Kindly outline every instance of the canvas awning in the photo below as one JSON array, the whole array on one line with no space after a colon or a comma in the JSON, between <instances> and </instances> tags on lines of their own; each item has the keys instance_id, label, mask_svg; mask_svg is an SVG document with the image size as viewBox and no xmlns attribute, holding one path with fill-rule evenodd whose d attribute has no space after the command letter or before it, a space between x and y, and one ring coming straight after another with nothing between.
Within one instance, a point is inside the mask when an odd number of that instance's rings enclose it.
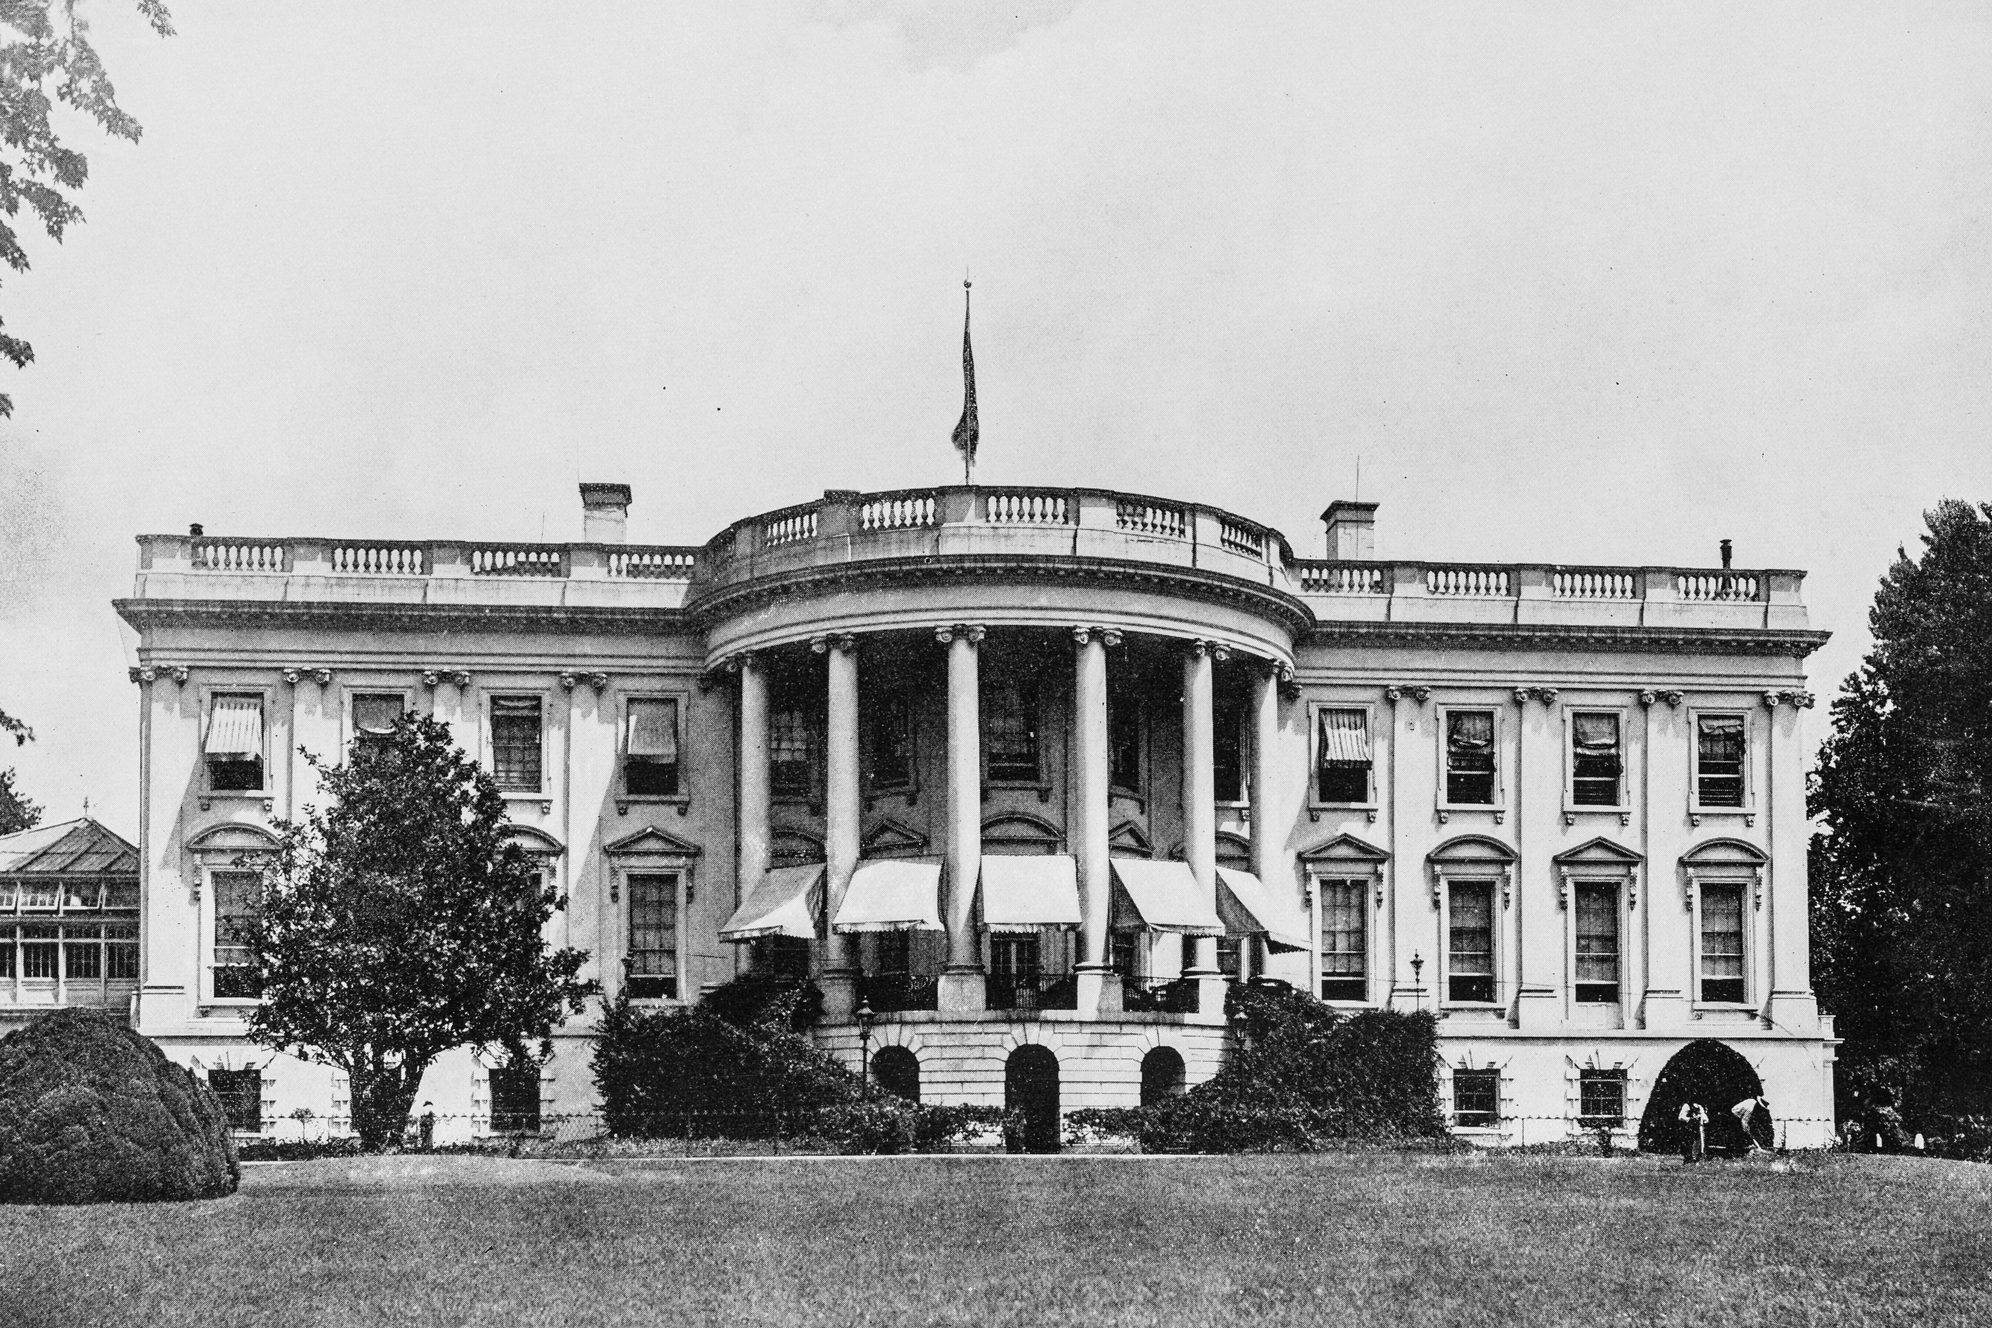
<instances>
[{"instance_id":1,"label":"canvas awning","mask_svg":"<svg viewBox=\"0 0 1992 1328\"><path fill-rule=\"evenodd\" d=\"M1116 928L1142 928L1183 934L1217 936L1226 933L1209 897L1204 897L1188 864L1182 862L1113 858L1111 863L1116 885L1110 925Z\"/></svg>"},{"instance_id":2,"label":"canvas awning","mask_svg":"<svg viewBox=\"0 0 1992 1328\"><path fill-rule=\"evenodd\" d=\"M816 920L821 908L824 867L821 863L770 869L719 931L721 939L737 942L778 935L813 940L817 934Z\"/></svg>"},{"instance_id":3,"label":"canvas awning","mask_svg":"<svg viewBox=\"0 0 1992 1328\"><path fill-rule=\"evenodd\" d=\"M263 752L263 702L260 696L223 696L212 699L204 749L206 755L231 760L260 760Z\"/></svg>"},{"instance_id":4,"label":"canvas awning","mask_svg":"<svg viewBox=\"0 0 1992 1328\"><path fill-rule=\"evenodd\" d=\"M628 702L627 719L626 753L631 758L669 764L678 762L677 723L677 701L669 698L633 698Z\"/></svg>"},{"instance_id":5,"label":"canvas awning","mask_svg":"<svg viewBox=\"0 0 1992 1328\"><path fill-rule=\"evenodd\" d=\"M1067 855L984 854L981 858L981 906L983 927L990 932L1025 932L1047 927L1079 927L1081 920L1075 859Z\"/></svg>"},{"instance_id":6,"label":"canvas awning","mask_svg":"<svg viewBox=\"0 0 1992 1328\"><path fill-rule=\"evenodd\" d=\"M1365 711L1343 709L1325 709L1320 712L1320 758L1323 762L1364 764L1372 759Z\"/></svg>"},{"instance_id":7,"label":"canvas awning","mask_svg":"<svg viewBox=\"0 0 1992 1328\"><path fill-rule=\"evenodd\" d=\"M942 866L936 861L917 859L884 859L859 862L830 927L840 934L921 930L944 931L939 912L939 886Z\"/></svg>"},{"instance_id":8,"label":"canvas awning","mask_svg":"<svg viewBox=\"0 0 1992 1328\"><path fill-rule=\"evenodd\" d=\"M1269 945L1276 949L1304 950L1309 948L1307 923L1300 917L1297 907L1282 907L1273 894L1254 874L1220 866L1217 870L1219 881L1218 912L1225 924L1228 935L1263 935Z\"/></svg>"}]
</instances>

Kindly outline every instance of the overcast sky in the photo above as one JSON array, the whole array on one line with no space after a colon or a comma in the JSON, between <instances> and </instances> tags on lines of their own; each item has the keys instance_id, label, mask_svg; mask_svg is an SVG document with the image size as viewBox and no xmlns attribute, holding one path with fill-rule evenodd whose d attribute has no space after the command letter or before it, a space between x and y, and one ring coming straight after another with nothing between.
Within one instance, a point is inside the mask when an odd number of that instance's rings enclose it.
<instances>
[{"instance_id":1,"label":"overcast sky","mask_svg":"<svg viewBox=\"0 0 1992 1328\"><path fill-rule=\"evenodd\" d=\"M136 695L111 598L129 592L139 532L578 539L577 478L631 482L633 541L696 544L733 519L840 488L883 489L955 479L962 272L973 270L984 481L1110 487L1210 501L1283 528L1303 555L1321 555L1320 510L1341 496L1380 500L1379 554L1426 559L1709 564L1727 535L1742 566L1805 567L1814 623L1837 634L1810 666L1823 698L1860 659L1874 582L1940 496L1991 499L1992 8L1930 5L1187 4L1011 0L999 7L864 0L754 4L426 4L179 0L176 38L157 40L122 0L84 0L141 145L88 140L87 222L0 288L0 315L39 355L27 372L0 369L17 411L0 429L0 703L39 732L15 763L53 820L91 806L122 834L136 834Z\"/></svg>"}]
</instances>

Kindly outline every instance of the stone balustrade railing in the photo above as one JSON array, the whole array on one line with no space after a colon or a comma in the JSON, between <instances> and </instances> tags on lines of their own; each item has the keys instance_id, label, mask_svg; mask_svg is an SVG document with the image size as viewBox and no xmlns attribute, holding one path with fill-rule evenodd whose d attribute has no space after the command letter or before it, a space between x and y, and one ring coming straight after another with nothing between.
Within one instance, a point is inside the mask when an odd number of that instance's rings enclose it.
<instances>
[{"instance_id":1,"label":"stone balustrade railing","mask_svg":"<svg viewBox=\"0 0 1992 1328\"><path fill-rule=\"evenodd\" d=\"M701 550L692 547L585 544L514 544L455 541L334 540L311 537L286 538L149 535L139 537L142 572L184 571L203 575L250 576L325 576L340 579L382 578L395 579L494 578L640 580L690 582Z\"/></svg>"},{"instance_id":2,"label":"stone balustrade railing","mask_svg":"<svg viewBox=\"0 0 1992 1328\"><path fill-rule=\"evenodd\" d=\"M1664 567L1594 567L1526 564L1503 565L1297 560L1292 567L1302 593L1311 596L1379 596L1466 600L1543 599L1571 602L1798 603L1803 572L1777 570L1719 570Z\"/></svg>"}]
</instances>

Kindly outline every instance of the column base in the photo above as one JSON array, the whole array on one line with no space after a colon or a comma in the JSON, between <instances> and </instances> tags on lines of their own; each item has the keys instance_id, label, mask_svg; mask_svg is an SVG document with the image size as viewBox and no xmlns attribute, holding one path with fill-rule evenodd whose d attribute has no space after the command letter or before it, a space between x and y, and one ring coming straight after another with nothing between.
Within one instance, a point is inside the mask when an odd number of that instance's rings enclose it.
<instances>
[{"instance_id":1,"label":"column base","mask_svg":"<svg viewBox=\"0 0 1992 1328\"><path fill-rule=\"evenodd\" d=\"M987 994L984 970L978 966L948 967L940 975L937 990L937 1005L940 1012L957 1014L980 1013L987 1009Z\"/></svg>"},{"instance_id":2,"label":"column base","mask_svg":"<svg viewBox=\"0 0 1992 1328\"><path fill-rule=\"evenodd\" d=\"M1205 1016L1215 1016L1220 1019L1224 1018L1226 999L1231 984L1222 973L1216 970L1191 967L1183 971L1182 978L1195 982L1198 995L1198 1012Z\"/></svg>"},{"instance_id":3,"label":"column base","mask_svg":"<svg viewBox=\"0 0 1992 1328\"><path fill-rule=\"evenodd\" d=\"M858 1003L859 971L851 969L833 969L820 972L815 979L823 995L822 1018L831 1023L848 1023L854 1019Z\"/></svg>"},{"instance_id":4,"label":"column base","mask_svg":"<svg viewBox=\"0 0 1992 1328\"><path fill-rule=\"evenodd\" d=\"M1519 990L1516 1005L1515 1027L1521 1030L1537 1030L1559 1026L1563 1020L1562 1001L1554 988L1530 986Z\"/></svg>"},{"instance_id":5,"label":"column base","mask_svg":"<svg viewBox=\"0 0 1992 1328\"><path fill-rule=\"evenodd\" d=\"M1437 1011L1437 1004L1433 993L1418 987L1400 986L1392 989L1388 999L1388 1008L1394 1011L1404 1011L1417 1012L1421 1010Z\"/></svg>"},{"instance_id":6,"label":"column base","mask_svg":"<svg viewBox=\"0 0 1992 1328\"><path fill-rule=\"evenodd\" d=\"M1076 965L1077 994L1076 1007L1080 1013L1093 1013L1104 1016L1121 1014L1123 1010L1123 987L1120 974L1109 965Z\"/></svg>"}]
</instances>

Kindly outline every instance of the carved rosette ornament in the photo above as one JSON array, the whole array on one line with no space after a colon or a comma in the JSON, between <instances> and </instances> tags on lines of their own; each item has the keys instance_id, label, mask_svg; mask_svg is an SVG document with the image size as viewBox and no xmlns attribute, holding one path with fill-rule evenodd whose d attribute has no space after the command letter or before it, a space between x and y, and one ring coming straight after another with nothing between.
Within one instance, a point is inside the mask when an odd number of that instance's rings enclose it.
<instances>
[{"instance_id":1,"label":"carved rosette ornament","mask_svg":"<svg viewBox=\"0 0 1992 1328\"><path fill-rule=\"evenodd\" d=\"M1643 707L1650 709L1659 699L1658 693L1652 690L1641 690L1637 695L1638 702Z\"/></svg>"},{"instance_id":2,"label":"carved rosette ornament","mask_svg":"<svg viewBox=\"0 0 1992 1328\"><path fill-rule=\"evenodd\" d=\"M1384 688L1383 695L1385 702L1393 707L1403 698L1403 688L1394 686Z\"/></svg>"}]
</instances>

